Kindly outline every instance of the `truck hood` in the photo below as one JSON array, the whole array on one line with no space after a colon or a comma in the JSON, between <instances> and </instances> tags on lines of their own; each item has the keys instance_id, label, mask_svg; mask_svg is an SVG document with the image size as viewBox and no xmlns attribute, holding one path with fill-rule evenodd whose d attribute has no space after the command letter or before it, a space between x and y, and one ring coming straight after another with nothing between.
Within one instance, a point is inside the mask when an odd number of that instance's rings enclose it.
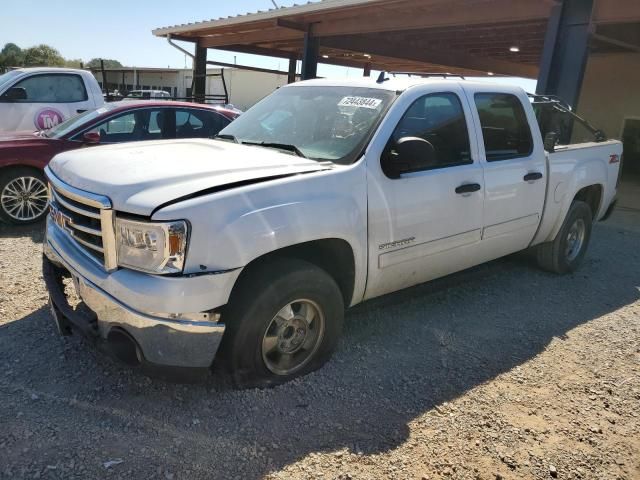
<instances>
[{"instance_id":1,"label":"truck hood","mask_svg":"<svg viewBox=\"0 0 640 480\"><path fill-rule=\"evenodd\" d=\"M329 169L331 164L317 162L267 148L240 145L224 141L197 139L142 142L89 148L58 154L48 166L58 178L72 186L88 192L104 195L111 199L114 209L140 215L149 216L158 207L179 199L247 184L286 176Z\"/></svg>"}]
</instances>

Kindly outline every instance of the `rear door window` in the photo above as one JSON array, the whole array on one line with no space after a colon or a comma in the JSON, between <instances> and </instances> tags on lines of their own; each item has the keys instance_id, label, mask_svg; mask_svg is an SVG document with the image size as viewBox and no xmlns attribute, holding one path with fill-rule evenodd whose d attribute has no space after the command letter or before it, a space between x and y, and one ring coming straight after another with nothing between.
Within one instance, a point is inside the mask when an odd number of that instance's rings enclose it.
<instances>
[{"instance_id":1,"label":"rear door window","mask_svg":"<svg viewBox=\"0 0 640 480\"><path fill-rule=\"evenodd\" d=\"M487 162L498 161L529 156L533 150L533 140L530 127L522 104L516 95L500 93L476 93L474 98L479 115Z\"/></svg>"}]
</instances>

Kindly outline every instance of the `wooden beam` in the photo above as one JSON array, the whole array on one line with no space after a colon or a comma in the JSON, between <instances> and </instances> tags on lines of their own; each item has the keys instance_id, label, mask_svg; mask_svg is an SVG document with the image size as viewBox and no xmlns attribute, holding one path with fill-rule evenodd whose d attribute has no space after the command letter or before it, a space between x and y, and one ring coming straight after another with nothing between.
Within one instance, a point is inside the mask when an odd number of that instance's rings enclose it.
<instances>
[{"instance_id":1,"label":"wooden beam","mask_svg":"<svg viewBox=\"0 0 640 480\"><path fill-rule=\"evenodd\" d=\"M290 21L290 20L279 18L275 20L274 26L279 27L305 32L309 30L309 25Z\"/></svg>"},{"instance_id":2,"label":"wooden beam","mask_svg":"<svg viewBox=\"0 0 640 480\"><path fill-rule=\"evenodd\" d=\"M319 57L319 45L318 38L314 36L311 32L304 32L304 47L302 59L301 76L303 80L313 79L317 77L317 69Z\"/></svg>"},{"instance_id":3,"label":"wooden beam","mask_svg":"<svg viewBox=\"0 0 640 480\"><path fill-rule=\"evenodd\" d=\"M225 67L230 68L235 68L241 70L246 70L277 75L287 76L289 72L272 69L269 69L239 64L233 63L222 62L214 60L207 60L206 64L209 65Z\"/></svg>"},{"instance_id":4,"label":"wooden beam","mask_svg":"<svg viewBox=\"0 0 640 480\"><path fill-rule=\"evenodd\" d=\"M640 53L640 45L631 44L626 42L602 35L596 34L591 34L591 38L605 43L626 49L633 52Z\"/></svg>"},{"instance_id":5,"label":"wooden beam","mask_svg":"<svg viewBox=\"0 0 640 480\"><path fill-rule=\"evenodd\" d=\"M289 59L288 78L288 83L294 83L296 80L297 59L297 55L292 55Z\"/></svg>"},{"instance_id":6,"label":"wooden beam","mask_svg":"<svg viewBox=\"0 0 640 480\"><path fill-rule=\"evenodd\" d=\"M601 0L596 2L594 9L592 20L595 24L619 23L640 22L640 2L637 0Z\"/></svg>"},{"instance_id":7,"label":"wooden beam","mask_svg":"<svg viewBox=\"0 0 640 480\"><path fill-rule=\"evenodd\" d=\"M238 44L247 44L260 43L268 41L278 41L303 39L304 33L300 31L283 28L273 27L270 29L228 34L215 36L203 37L198 41L200 45L207 48L215 48L223 46Z\"/></svg>"},{"instance_id":8,"label":"wooden beam","mask_svg":"<svg viewBox=\"0 0 640 480\"><path fill-rule=\"evenodd\" d=\"M452 26L468 26L492 23L513 22L518 22L536 19L545 19L550 15L551 4L546 2L527 0L467 0L463 2L439 2L420 10L378 9L371 7L367 10L355 12L353 17L333 21L329 15L325 16L324 20L314 25L314 33L318 36L339 36L349 34L372 33Z\"/></svg>"},{"instance_id":9,"label":"wooden beam","mask_svg":"<svg viewBox=\"0 0 640 480\"><path fill-rule=\"evenodd\" d=\"M538 71L538 66L532 65L520 64L488 57L483 57L459 51L436 49L428 49L410 43L396 42L380 36L370 37L362 35L327 37L322 39L322 45L324 46L388 57L438 65L465 68L476 71L489 71L500 74L520 76L528 78L536 78Z\"/></svg>"},{"instance_id":10,"label":"wooden beam","mask_svg":"<svg viewBox=\"0 0 640 480\"><path fill-rule=\"evenodd\" d=\"M289 59L292 54L298 55L298 50L302 53L302 46L298 49L280 50L250 45L229 45L229 46L215 48L218 50L228 51L258 55L269 56L277 58L284 58ZM324 59L319 63L348 67L361 68L361 63L353 61L348 61L340 59Z\"/></svg>"}]
</instances>

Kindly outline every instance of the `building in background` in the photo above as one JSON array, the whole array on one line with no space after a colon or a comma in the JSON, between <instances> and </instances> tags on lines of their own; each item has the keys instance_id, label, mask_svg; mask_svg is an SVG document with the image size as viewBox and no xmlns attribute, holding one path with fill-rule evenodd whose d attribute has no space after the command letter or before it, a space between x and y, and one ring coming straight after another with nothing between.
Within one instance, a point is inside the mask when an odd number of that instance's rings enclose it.
<instances>
[{"instance_id":1,"label":"building in background","mask_svg":"<svg viewBox=\"0 0 640 480\"><path fill-rule=\"evenodd\" d=\"M287 84L287 73L274 71L259 71L222 67L217 68L208 68L206 72L207 79L206 84L205 98L210 103L229 103L242 110L246 110L263 98L281 86ZM189 69L176 69L126 67L105 69L107 80L107 87L110 92L117 91L124 95L133 90L164 90L177 99L191 99L193 95L193 71ZM104 91L102 72L98 69L94 69L93 73L101 87Z\"/></svg>"}]
</instances>

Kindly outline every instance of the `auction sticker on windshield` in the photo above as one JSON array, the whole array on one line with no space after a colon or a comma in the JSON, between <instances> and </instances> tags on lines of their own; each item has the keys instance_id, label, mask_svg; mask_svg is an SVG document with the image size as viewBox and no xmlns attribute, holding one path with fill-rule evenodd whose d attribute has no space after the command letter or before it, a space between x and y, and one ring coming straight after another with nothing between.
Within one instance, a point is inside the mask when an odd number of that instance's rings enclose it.
<instances>
[{"instance_id":1,"label":"auction sticker on windshield","mask_svg":"<svg viewBox=\"0 0 640 480\"><path fill-rule=\"evenodd\" d=\"M377 109L382 102L382 100L377 98L361 97L353 96L344 97L339 103L338 106L353 107L357 107L373 109Z\"/></svg>"}]
</instances>

